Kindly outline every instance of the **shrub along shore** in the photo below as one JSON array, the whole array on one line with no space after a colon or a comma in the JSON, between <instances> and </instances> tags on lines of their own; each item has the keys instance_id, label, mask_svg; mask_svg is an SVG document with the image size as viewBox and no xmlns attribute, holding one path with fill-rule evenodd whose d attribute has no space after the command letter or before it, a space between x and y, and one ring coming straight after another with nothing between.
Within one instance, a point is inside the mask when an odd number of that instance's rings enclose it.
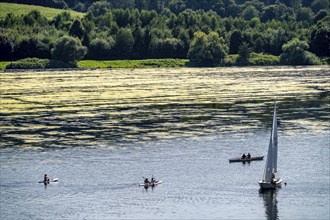
<instances>
[{"instance_id":1,"label":"shrub along shore","mask_svg":"<svg viewBox=\"0 0 330 220\"><path fill-rule=\"evenodd\" d=\"M96 69L119 68L153 68L164 67L162 68L171 67L184 67L188 66L189 60L187 59L157 59L135 60L83 60L79 61L75 64L67 64L60 61L44 59L31 58L24 59L10 62L6 61L0 62L0 69L6 71L22 70L45 69L60 69L62 70L75 68L80 69Z\"/></svg>"},{"instance_id":2,"label":"shrub along shore","mask_svg":"<svg viewBox=\"0 0 330 220\"><path fill-rule=\"evenodd\" d=\"M34 58L27 58L22 60L14 61L0 61L0 71L14 71L33 70L52 69L56 70L89 69L99 69L122 68L163 68L196 67L195 65L191 65L188 59L175 59L171 58L161 59L154 59L132 60L83 60L79 61L75 64L68 64L61 61L55 60L44 59ZM272 66L285 65L279 61L281 57L267 54L262 54L252 53L250 57L247 62L241 63L238 54L229 55L225 58L225 62L223 67L238 66ZM330 58L325 58L320 60L322 61L321 65L330 65Z\"/></svg>"},{"instance_id":3,"label":"shrub along shore","mask_svg":"<svg viewBox=\"0 0 330 220\"><path fill-rule=\"evenodd\" d=\"M60 61L44 59L32 58L21 59L23 60L13 61L0 61L0 69L4 70L43 69L70 69L74 68L85 69L93 69L98 68L102 69L111 68L158 68L189 67L191 66L188 59L174 59L170 58L162 59L154 59L132 60L84 60L78 61L75 65L71 65L64 63ZM256 66L254 65L263 66L280 65L279 57L278 56L259 54L255 54L253 53L250 58L248 63L242 64L237 61L238 55L228 55L225 60L225 64L222 66Z\"/></svg>"}]
</instances>

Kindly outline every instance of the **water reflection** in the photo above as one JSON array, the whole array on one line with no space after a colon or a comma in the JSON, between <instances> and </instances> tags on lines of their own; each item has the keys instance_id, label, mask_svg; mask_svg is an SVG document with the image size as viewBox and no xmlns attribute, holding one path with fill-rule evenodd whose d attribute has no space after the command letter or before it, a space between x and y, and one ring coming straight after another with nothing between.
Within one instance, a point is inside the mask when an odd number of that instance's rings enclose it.
<instances>
[{"instance_id":1,"label":"water reflection","mask_svg":"<svg viewBox=\"0 0 330 220\"><path fill-rule=\"evenodd\" d=\"M277 198L276 199L277 190L260 190L259 193L260 197L264 198L263 199L264 204L265 208L265 212L267 219L268 220L277 220L279 219L278 215Z\"/></svg>"},{"instance_id":2,"label":"water reflection","mask_svg":"<svg viewBox=\"0 0 330 220\"><path fill-rule=\"evenodd\" d=\"M143 186L143 187L145 191L145 192L149 192L150 188L152 192L153 192L156 187L157 186Z\"/></svg>"}]
</instances>

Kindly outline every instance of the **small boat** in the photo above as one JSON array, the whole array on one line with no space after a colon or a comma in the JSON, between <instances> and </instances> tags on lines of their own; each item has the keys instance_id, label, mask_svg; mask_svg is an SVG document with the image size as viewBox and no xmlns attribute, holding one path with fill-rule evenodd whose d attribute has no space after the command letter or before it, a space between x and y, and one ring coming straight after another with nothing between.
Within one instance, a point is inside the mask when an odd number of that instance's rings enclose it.
<instances>
[{"instance_id":1,"label":"small boat","mask_svg":"<svg viewBox=\"0 0 330 220\"><path fill-rule=\"evenodd\" d=\"M37 182L39 183L43 183L47 184L53 182L58 182L58 178L54 178L52 180L51 178L48 182L42 181Z\"/></svg>"},{"instance_id":2,"label":"small boat","mask_svg":"<svg viewBox=\"0 0 330 220\"><path fill-rule=\"evenodd\" d=\"M143 183L138 185L140 186L144 186L146 188L150 187L154 187L162 183L162 181L154 181L156 182L148 183Z\"/></svg>"},{"instance_id":3,"label":"small boat","mask_svg":"<svg viewBox=\"0 0 330 220\"><path fill-rule=\"evenodd\" d=\"M232 162L248 162L252 161L263 160L264 156L258 156L256 157L246 158L236 157L238 158L233 158L229 159L230 164Z\"/></svg>"},{"instance_id":4,"label":"small boat","mask_svg":"<svg viewBox=\"0 0 330 220\"><path fill-rule=\"evenodd\" d=\"M278 145L277 124L276 106L276 102L275 101L274 107L274 111L272 129L268 150L266 162L263 175L261 180L259 181L259 185L261 190L266 189L276 189L276 188L281 186L283 179L279 177L278 176L277 171L277 167Z\"/></svg>"}]
</instances>

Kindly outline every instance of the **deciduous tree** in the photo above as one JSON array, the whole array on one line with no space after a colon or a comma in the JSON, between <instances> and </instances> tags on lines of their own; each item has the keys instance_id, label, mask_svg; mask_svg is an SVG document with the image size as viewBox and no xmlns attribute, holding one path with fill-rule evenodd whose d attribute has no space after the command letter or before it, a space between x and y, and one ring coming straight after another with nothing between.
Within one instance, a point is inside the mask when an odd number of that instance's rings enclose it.
<instances>
[{"instance_id":1,"label":"deciduous tree","mask_svg":"<svg viewBox=\"0 0 330 220\"><path fill-rule=\"evenodd\" d=\"M284 44L282 48L283 52L280 56L280 60L282 64L289 65L308 65L319 64L320 62L316 55L306 50L309 48L307 41L302 41L296 38L295 38L288 42L288 43Z\"/></svg>"},{"instance_id":2,"label":"deciduous tree","mask_svg":"<svg viewBox=\"0 0 330 220\"><path fill-rule=\"evenodd\" d=\"M238 52L239 55L238 60L237 62L242 65L245 65L249 63L249 59L251 55L252 50L248 43L247 42L243 42L240 46Z\"/></svg>"},{"instance_id":3,"label":"deciduous tree","mask_svg":"<svg viewBox=\"0 0 330 220\"><path fill-rule=\"evenodd\" d=\"M192 65L201 66L217 66L222 65L227 54L228 48L224 43L224 41L216 32L212 32L208 35L203 32L196 32L190 46L188 53L188 57Z\"/></svg>"},{"instance_id":4,"label":"deciduous tree","mask_svg":"<svg viewBox=\"0 0 330 220\"><path fill-rule=\"evenodd\" d=\"M131 29L127 28L121 28L118 33L116 37L114 50L115 50L116 57L121 59L123 58L125 59L130 58L132 50L133 50L134 42L134 38Z\"/></svg>"},{"instance_id":5,"label":"deciduous tree","mask_svg":"<svg viewBox=\"0 0 330 220\"><path fill-rule=\"evenodd\" d=\"M104 60L109 59L111 55L111 49L112 49L114 45L114 41L111 37L106 40L104 39L96 39L92 40L88 48L88 52L85 56L89 58L87 59Z\"/></svg>"},{"instance_id":6,"label":"deciduous tree","mask_svg":"<svg viewBox=\"0 0 330 220\"><path fill-rule=\"evenodd\" d=\"M0 33L0 60L9 60L12 56L13 51L14 53L14 46L13 39L7 35L3 33Z\"/></svg>"},{"instance_id":7,"label":"deciduous tree","mask_svg":"<svg viewBox=\"0 0 330 220\"><path fill-rule=\"evenodd\" d=\"M87 48L83 46L82 45L79 39L68 36L63 36L56 42L54 47L51 51L54 59L57 60L63 61L67 63L73 64L75 65L77 61L81 60L85 55L87 51Z\"/></svg>"},{"instance_id":8,"label":"deciduous tree","mask_svg":"<svg viewBox=\"0 0 330 220\"><path fill-rule=\"evenodd\" d=\"M84 29L82 24L80 20L76 19L72 24L69 30L69 34L74 37L78 37L81 41L84 35Z\"/></svg>"},{"instance_id":9,"label":"deciduous tree","mask_svg":"<svg viewBox=\"0 0 330 220\"><path fill-rule=\"evenodd\" d=\"M311 35L311 51L313 51L316 55L321 56L326 56L330 57L330 16L329 19L325 19L325 22L319 21L317 26L312 30Z\"/></svg>"}]
</instances>

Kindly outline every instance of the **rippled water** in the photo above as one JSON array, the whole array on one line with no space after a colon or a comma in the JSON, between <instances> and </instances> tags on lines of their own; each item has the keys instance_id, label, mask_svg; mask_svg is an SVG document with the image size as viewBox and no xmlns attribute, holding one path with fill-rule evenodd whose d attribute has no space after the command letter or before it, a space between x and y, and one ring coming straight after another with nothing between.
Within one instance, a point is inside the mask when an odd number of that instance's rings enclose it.
<instances>
[{"instance_id":1,"label":"rippled water","mask_svg":"<svg viewBox=\"0 0 330 220\"><path fill-rule=\"evenodd\" d=\"M0 125L1 196L0 219L34 219L38 218L95 219L308 219L329 219L330 185L329 153L330 149L329 128L329 99L330 81L329 66L317 67L221 68L197 69L132 69L55 72L0 73L1 86ZM266 155L269 140L273 103L277 99L279 123L279 172L288 185L274 192L259 193L258 181L263 171L265 161L258 161L248 164L228 163L228 159L249 152L253 155ZM143 181L142 176L153 176L163 180L163 184L149 190L136 186ZM42 179L44 173L60 179L59 183L50 184L46 187L36 182Z\"/></svg>"}]
</instances>

